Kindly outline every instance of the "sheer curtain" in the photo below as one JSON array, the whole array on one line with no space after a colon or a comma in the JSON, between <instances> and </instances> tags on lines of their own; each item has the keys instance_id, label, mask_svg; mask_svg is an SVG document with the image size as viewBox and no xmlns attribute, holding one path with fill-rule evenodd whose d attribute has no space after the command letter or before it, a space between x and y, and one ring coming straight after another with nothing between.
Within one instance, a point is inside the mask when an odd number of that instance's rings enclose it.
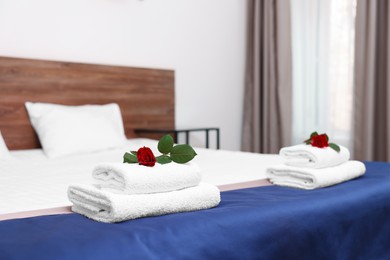
<instances>
[{"instance_id":1,"label":"sheer curtain","mask_svg":"<svg viewBox=\"0 0 390 260\"><path fill-rule=\"evenodd\" d=\"M346 146L352 149L352 138L351 134L353 94L352 90L353 76L354 30L355 9L356 4L354 0L291 0L292 20L293 71L293 125L292 138L294 144L300 143L308 137L312 131L325 132L331 137L332 141Z\"/></svg>"}]
</instances>

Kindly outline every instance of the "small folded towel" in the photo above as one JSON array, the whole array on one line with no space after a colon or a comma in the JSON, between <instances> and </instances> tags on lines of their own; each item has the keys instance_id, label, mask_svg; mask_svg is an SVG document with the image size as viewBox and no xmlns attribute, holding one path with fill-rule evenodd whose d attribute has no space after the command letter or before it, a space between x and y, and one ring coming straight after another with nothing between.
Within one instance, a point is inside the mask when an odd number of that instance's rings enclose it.
<instances>
[{"instance_id":1,"label":"small folded towel","mask_svg":"<svg viewBox=\"0 0 390 260\"><path fill-rule=\"evenodd\" d=\"M336 166L348 161L350 158L350 153L348 149L340 145L340 152L336 152L336 151L329 147L323 148L319 148L304 144L300 144L293 146L285 147L280 150L279 154L286 159L285 164L290 166L299 167L305 167L318 169L323 168L329 167Z\"/></svg>"},{"instance_id":2,"label":"small folded towel","mask_svg":"<svg viewBox=\"0 0 390 260\"><path fill-rule=\"evenodd\" d=\"M278 185L306 189L314 189L333 185L356 178L364 174L366 170L365 165L359 161L349 161L340 165L332 167L321 169L300 168L283 165L278 165L267 169L266 174L271 183Z\"/></svg>"},{"instance_id":3,"label":"small folded towel","mask_svg":"<svg viewBox=\"0 0 390 260\"><path fill-rule=\"evenodd\" d=\"M201 172L199 167L194 163L178 164L173 162L166 164L157 164L153 167L141 166L137 164L111 163L103 163L96 166L92 174L94 180L98 187L115 193L124 194L142 194L164 192L177 190L198 185L201 180Z\"/></svg>"},{"instance_id":4,"label":"small folded towel","mask_svg":"<svg viewBox=\"0 0 390 260\"><path fill-rule=\"evenodd\" d=\"M128 195L120 194L116 194L106 191L98 189L91 185L73 185L68 188L68 194L69 200L74 204L71 210L94 220L107 223L118 222L144 217L163 215L172 213L192 211L210 208L217 206L220 202L220 192L218 188L210 184L202 183L197 186L176 191L161 193Z\"/></svg>"}]
</instances>

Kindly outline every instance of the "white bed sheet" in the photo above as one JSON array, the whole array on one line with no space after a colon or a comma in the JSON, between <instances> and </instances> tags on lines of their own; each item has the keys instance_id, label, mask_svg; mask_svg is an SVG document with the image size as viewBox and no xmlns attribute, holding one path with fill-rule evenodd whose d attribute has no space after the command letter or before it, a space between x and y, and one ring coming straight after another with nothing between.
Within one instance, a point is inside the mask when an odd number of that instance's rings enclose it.
<instances>
[{"instance_id":1,"label":"white bed sheet","mask_svg":"<svg viewBox=\"0 0 390 260\"><path fill-rule=\"evenodd\" d=\"M152 148L157 155L157 141L149 139L138 138L140 139L130 139L124 147L117 149L100 152L55 159L48 159L40 149L32 150L14 151L10 153L16 160L0 161L0 214L4 214L66 206L70 206L67 196L67 189L70 184L75 183L92 184L91 172L97 162L121 162L124 152L137 149L142 146L147 146ZM282 159L277 155L270 155L207 149L201 148L194 148L198 154L194 160L201 168L203 181L217 185L223 185L265 179L265 171L268 166L281 163Z\"/></svg>"}]
</instances>

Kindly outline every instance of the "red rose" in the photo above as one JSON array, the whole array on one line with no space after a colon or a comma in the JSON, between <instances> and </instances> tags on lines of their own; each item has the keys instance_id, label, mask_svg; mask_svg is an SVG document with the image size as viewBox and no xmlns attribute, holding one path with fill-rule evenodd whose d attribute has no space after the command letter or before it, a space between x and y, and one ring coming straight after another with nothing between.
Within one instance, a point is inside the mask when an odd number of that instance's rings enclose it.
<instances>
[{"instance_id":1,"label":"red rose","mask_svg":"<svg viewBox=\"0 0 390 260\"><path fill-rule=\"evenodd\" d=\"M313 147L324 148L329 146L328 142L328 138L326 134L322 134L320 135L316 135L312 136L311 141L312 142L310 142Z\"/></svg>"},{"instance_id":2,"label":"red rose","mask_svg":"<svg viewBox=\"0 0 390 260\"><path fill-rule=\"evenodd\" d=\"M140 148L139 149L137 152L137 159L139 164L142 165L153 167L155 165L156 161L156 159L151 149L145 146Z\"/></svg>"}]
</instances>

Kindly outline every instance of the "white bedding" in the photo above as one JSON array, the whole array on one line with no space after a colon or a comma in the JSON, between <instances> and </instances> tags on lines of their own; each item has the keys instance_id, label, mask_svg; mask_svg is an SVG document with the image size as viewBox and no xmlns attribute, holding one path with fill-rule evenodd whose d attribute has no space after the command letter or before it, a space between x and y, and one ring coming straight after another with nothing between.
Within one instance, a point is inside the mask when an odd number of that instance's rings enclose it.
<instances>
[{"instance_id":1,"label":"white bedding","mask_svg":"<svg viewBox=\"0 0 390 260\"><path fill-rule=\"evenodd\" d=\"M16 160L0 161L0 214L12 213L72 205L68 200L66 192L69 184L76 183L85 184L92 183L91 173L97 162L121 162L124 152L137 149L142 146L157 147L157 142L149 139L130 139L123 148L56 159L49 159L44 155L42 150L34 150L12 151L11 154ZM203 181L217 185L222 185L265 179L266 168L271 165L279 164L283 161L279 155L268 155L198 148L194 148L198 154L194 160L201 168ZM159 154L154 148L154 153Z\"/></svg>"}]
</instances>

